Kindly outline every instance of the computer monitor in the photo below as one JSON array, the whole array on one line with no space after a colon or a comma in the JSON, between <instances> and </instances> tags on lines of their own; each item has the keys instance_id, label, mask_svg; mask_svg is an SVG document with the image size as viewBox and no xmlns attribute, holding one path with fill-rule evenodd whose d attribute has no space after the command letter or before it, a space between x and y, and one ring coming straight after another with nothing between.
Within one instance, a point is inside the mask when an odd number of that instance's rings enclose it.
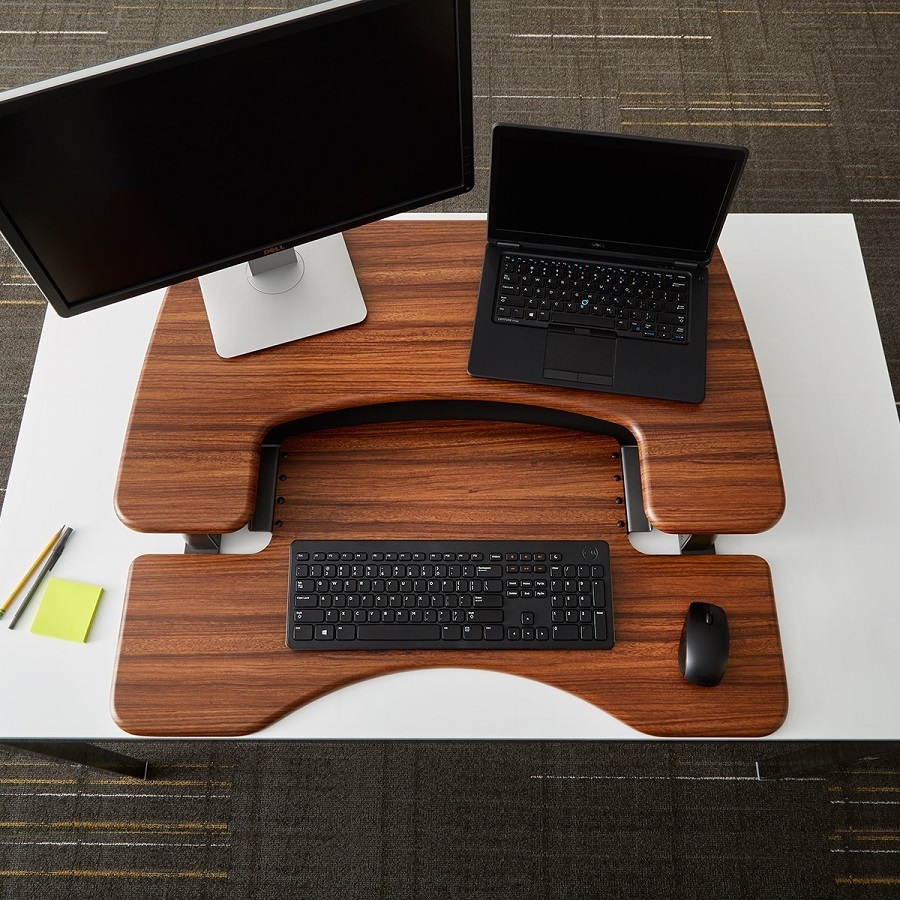
<instances>
[{"instance_id":1,"label":"computer monitor","mask_svg":"<svg viewBox=\"0 0 900 900\"><path fill-rule=\"evenodd\" d=\"M70 316L198 276L218 353L229 357L358 322L367 315L341 231L467 191L473 184L470 0L335 0L0 94L0 231L59 315Z\"/></svg>"}]
</instances>

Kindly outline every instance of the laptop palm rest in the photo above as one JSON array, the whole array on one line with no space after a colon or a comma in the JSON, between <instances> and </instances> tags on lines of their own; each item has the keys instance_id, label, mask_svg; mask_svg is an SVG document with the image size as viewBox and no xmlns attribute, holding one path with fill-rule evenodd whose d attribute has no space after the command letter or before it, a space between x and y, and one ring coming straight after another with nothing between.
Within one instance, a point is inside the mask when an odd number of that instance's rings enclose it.
<instances>
[{"instance_id":1,"label":"laptop palm rest","mask_svg":"<svg viewBox=\"0 0 900 900\"><path fill-rule=\"evenodd\" d=\"M617 340L615 336L592 332L587 329L551 325L547 331L545 346L543 377L550 379L593 384L612 385L614 377Z\"/></svg>"}]
</instances>

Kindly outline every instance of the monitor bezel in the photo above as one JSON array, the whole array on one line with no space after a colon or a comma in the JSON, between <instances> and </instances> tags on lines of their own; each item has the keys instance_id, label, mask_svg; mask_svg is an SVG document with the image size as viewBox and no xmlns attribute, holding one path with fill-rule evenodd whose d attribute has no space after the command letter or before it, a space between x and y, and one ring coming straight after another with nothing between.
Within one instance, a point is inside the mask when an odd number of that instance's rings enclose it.
<instances>
[{"instance_id":1,"label":"monitor bezel","mask_svg":"<svg viewBox=\"0 0 900 900\"><path fill-rule=\"evenodd\" d=\"M474 186L474 138L473 134L470 0L448 0L455 7L458 83L460 110L461 184L376 210L311 231L288 235L281 239L251 248L238 254L219 258L117 290L77 301L68 300L0 201L0 232L56 312L63 317L70 317L245 262L274 248L293 247L467 192ZM16 88L0 93L0 117L6 112L14 113L40 100L44 94L91 81L113 83L133 77L137 68L144 75L166 70L220 53L226 45L247 46L269 39L273 31L289 33L348 18L366 12L397 5L404 0L328 0L323 3L238 26Z\"/></svg>"},{"instance_id":2,"label":"monitor bezel","mask_svg":"<svg viewBox=\"0 0 900 900\"><path fill-rule=\"evenodd\" d=\"M681 140L640 135L612 133L498 122L492 128L488 221L488 237L489 241L561 250L576 250L595 255L613 255L651 259L668 263L706 265L710 262L749 153L743 146ZM650 144L667 146L678 152L732 161L733 169L716 216L707 246L701 251L694 252L681 248L623 243L607 240L600 242L592 239L564 238L549 233L529 232L499 227L497 222L500 199L496 175L500 166L504 140L515 139L515 135L525 135L541 140L559 140L580 146L600 145L622 147Z\"/></svg>"}]
</instances>

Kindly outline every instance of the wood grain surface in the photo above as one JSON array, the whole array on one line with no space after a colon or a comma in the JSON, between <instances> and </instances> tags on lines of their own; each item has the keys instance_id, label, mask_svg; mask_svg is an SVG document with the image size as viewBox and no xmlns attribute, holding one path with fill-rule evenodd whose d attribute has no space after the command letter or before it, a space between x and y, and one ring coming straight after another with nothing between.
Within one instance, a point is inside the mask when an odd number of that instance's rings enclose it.
<instances>
[{"instance_id":1,"label":"wood grain surface","mask_svg":"<svg viewBox=\"0 0 900 900\"><path fill-rule=\"evenodd\" d=\"M421 667L477 667L534 679L573 693L645 733L663 736L758 736L774 732L786 715L787 695L769 568L760 557L671 557L642 555L632 548L622 523L621 471L617 443L610 436L518 423L444 421L377 424L320 431L288 439L280 465L278 522L269 547L253 556L144 556L132 563L113 697L117 724L133 734L233 736L256 731L305 703L359 679ZM290 541L297 538L415 538L606 539L610 545L616 645L611 651L291 651L285 645ZM685 683L677 668L677 645L687 606L692 599L713 602L727 609L733 648L724 680L714 689Z\"/></svg>"},{"instance_id":2,"label":"wood grain surface","mask_svg":"<svg viewBox=\"0 0 900 900\"><path fill-rule=\"evenodd\" d=\"M503 402L575 413L614 422L629 429L638 442L646 511L655 527L671 533L755 533L770 528L783 513L784 496L775 442L752 348L725 266L717 253L710 268L710 307L707 399L696 405L473 378L465 372L485 238L483 221L382 221L345 234L369 313L359 325L234 359L221 359L215 354L197 281L170 288L162 308L140 380L121 463L116 498L118 514L131 529L152 532L230 532L244 526L252 513L261 439L271 427L301 417L385 402L463 400Z\"/></svg>"}]
</instances>

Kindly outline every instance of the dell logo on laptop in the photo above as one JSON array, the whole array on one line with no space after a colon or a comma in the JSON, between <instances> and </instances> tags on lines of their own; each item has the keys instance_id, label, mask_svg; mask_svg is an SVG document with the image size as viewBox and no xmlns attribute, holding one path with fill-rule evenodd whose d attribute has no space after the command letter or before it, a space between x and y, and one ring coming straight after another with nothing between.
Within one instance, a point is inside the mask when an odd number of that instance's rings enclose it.
<instances>
[{"instance_id":1,"label":"dell logo on laptop","mask_svg":"<svg viewBox=\"0 0 900 900\"><path fill-rule=\"evenodd\" d=\"M593 248L602 249L603 249L607 246L603 243L597 242L591 242L590 246Z\"/></svg>"}]
</instances>

